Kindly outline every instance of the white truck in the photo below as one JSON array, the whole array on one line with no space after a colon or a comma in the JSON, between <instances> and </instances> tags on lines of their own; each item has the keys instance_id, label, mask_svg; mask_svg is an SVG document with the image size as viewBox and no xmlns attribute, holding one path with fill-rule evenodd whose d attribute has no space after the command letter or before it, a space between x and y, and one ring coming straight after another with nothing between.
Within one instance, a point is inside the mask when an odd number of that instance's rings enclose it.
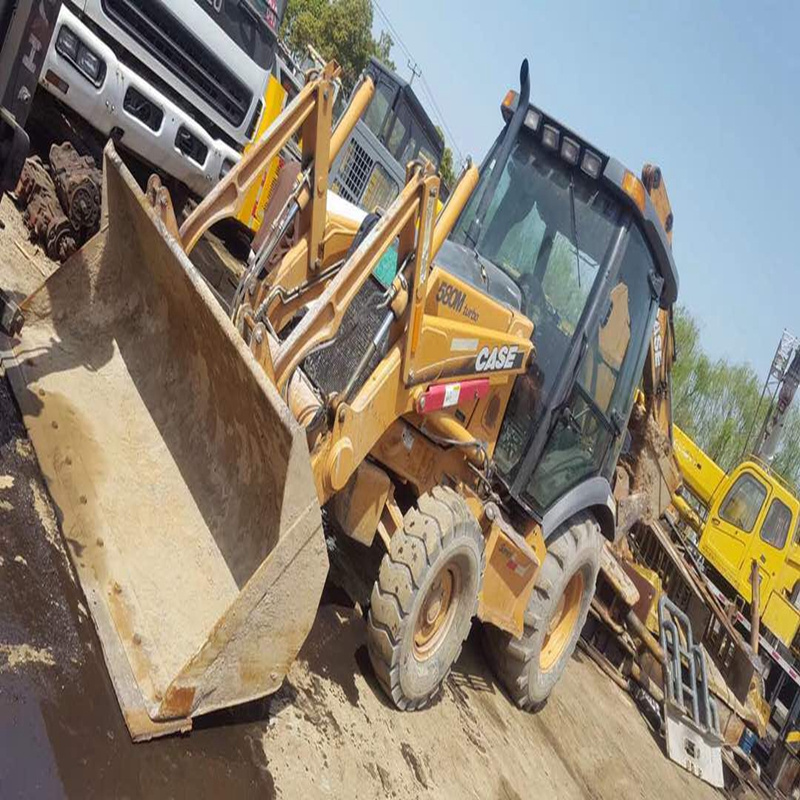
<instances>
[{"instance_id":1,"label":"white truck","mask_svg":"<svg viewBox=\"0 0 800 800\"><path fill-rule=\"evenodd\" d=\"M179 179L200 196L206 194L238 159L240 152L258 126L266 87L275 61L277 36L286 0L68 0L62 5L39 82L52 94L100 132L113 138L150 164Z\"/></svg>"}]
</instances>

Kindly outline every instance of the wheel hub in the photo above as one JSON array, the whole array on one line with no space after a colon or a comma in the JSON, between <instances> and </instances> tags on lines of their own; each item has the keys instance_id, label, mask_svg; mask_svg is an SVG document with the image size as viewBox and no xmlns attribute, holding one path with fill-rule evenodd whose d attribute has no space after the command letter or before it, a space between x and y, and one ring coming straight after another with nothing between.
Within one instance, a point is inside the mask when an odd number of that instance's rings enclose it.
<instances>
[{"instance_id":1,"label":"wheel hub","mask_svg":"<svg viewBox=\"0 0 800 800\"><path fill-rule=\"evenodd\" d=\"M421 661L430 657L446 637L458 606L461 583L461 571L454 562L450 562L443 567L426 593L416 622L414 634L414 656Z\"/></svg>"},{"instance_id":2,"label":"wheel hub","mask_svg":"<svg viewBox=\"0 0 800 800\"><path fill-rule=\"evenodd\" d=\"M440 614L442 609L442 597L440 593L436 598L434 598L428 603L425 616L425 620L428 626L433 625Z\"/></svg>"},{"instance_id":3,"label":"wheel hub","mask_svg":"<svg viewBox=\"0 0 800 800\"><path fill-rule=\"evenodd\" d=\"M540 667L543 672L547 672L555 666L563 654L571 638L578 620L584 589L583 573L579 570L572 577L567 584L548 623L547 630L540 653Z\"/></svg>"}]
</instances>

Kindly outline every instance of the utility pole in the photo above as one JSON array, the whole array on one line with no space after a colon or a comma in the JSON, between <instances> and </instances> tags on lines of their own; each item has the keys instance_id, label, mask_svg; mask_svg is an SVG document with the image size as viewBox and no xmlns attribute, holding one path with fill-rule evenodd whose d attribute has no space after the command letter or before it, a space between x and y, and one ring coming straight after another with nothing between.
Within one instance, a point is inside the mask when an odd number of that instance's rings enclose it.
<instances>
[{"instance_id":1,"label":"utility pole","mask_svg":"<svg viewBox=\"0 0 800 800\"><path fill-rule=\"evenodd\" d=\"M408 68L411 70L411 77L409 81L409 85L412 85L415 77L419 77L422 73L416 61L413 62L409 59L407 63Z\"/></svg>"}]
</instances>

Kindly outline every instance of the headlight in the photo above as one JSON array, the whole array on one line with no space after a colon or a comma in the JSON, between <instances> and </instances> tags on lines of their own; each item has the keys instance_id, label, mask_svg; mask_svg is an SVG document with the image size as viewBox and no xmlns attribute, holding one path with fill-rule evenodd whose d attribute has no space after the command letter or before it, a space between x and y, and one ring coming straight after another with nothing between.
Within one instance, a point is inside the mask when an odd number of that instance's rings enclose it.
<instances>
[{"instance_id":1,"label":"headlight","mask_svg":"<svg viewBox=\"0 0 800 800\"><path fill-rule=\"evenodd\" d=\"M542 140L545 147L552 150L558 150L560 135L558 129L551 125L545 125L543 129Z\"/></svg>"},{"instance_id":2,"label":"headlight","mask_svg":"<svg viewBox=\"0 0 800 800\"><path fill-rule=\"evenodd\" d=\"M599 178L602 166L601 158L593 152L586 150L582 161L581 168L586 174L595 179Z\"/></svg>"},{"instance_id":3,"label":"headlight","mask_svg":"<svg viewBox=\"0 0 800 800\"><path fill-rule=\"evenodd\" d=\"M105 75L105 62L81 41L80 37L66 26L62 26L59 32L56 47L57 52L69 61L90 81L96 86L100 85Z\"/></svg>"},{"instance_id":4,"label":"headlight","mask_svg":"<svg viewBox=\"0 0 800 800\"><path fill-rule=\"evenodd\" d=\"M219 180L222 180L228 173L231 170L235 163L232 159L226 158L224 160L219 173Z\"/></svg>"},{"instance_id":5,"label":"headlight","mask_svg":"<svg viewBox=\"0 0 800 800\"><path fill-rule=\"evenodd\" d=\"M79 39L67 26L62 26L57 39L56 48L59 53L74 62L77 58L77 54L80 43Z\"/></svg>"},{"instance_id":6,"label":"headlight","mask_svg":"<svg viewBox=\"0 0 800 800\"><path fill-rule=\"evenodd\" d=\"M95 84L100 84L101 72L103 64L101 59L84 45L80 45L76 61L76 65L81 72Z\"/></svg>"}]
</instances>

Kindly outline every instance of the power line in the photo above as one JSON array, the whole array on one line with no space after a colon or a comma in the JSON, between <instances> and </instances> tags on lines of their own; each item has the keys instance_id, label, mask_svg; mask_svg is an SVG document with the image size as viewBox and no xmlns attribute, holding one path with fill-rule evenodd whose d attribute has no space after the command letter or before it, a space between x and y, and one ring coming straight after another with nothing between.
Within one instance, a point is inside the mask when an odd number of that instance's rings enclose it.
<instances>
[{"instance_id":1,"label":"power line","mask_svg":"<svg viewBox=\"0 0 800 800\"><path fill-rule=\"evenodd\" d=\"M456 139L446 120L424 75L421 73L415 73L420 75L424 91L427 95L458 157L460 164L464 161L463 153L458 146ZM387 25L396 42L403 51L409 60L414 62L415 66L418 66L410 50L391 21L376 0L372 0L374 6Z\"/></svg>"},{"instance_id":2,"label":"power line","mask_svg":"<svg viewBox=\"0 0 800 800\"><path fill-rule=\"evenodd\" d=\"M389 28L390 32L394 37L394 41L404 50L405 54L408 58L413 59L410 51L406 46L399 34L386 14L375 0L371 0L375 8L383 18Z\"/></svg>"},{"instance_id":3,"label":"power line","mask_svg":"<svg viewBox=\"0 0 800 800\"><path fill-rule=\"evenodd\" d=\"M457 154L459 159L459 163L463 163L464 159L463 155L459 148L442 112L423 73L420 77L423 85L426 89L432 104Z\"/></svg>"},{"instance_id":4,"label":"power line","mask_svg":"<svg viewBox=\"0 0 800 800\"><path fill-rule=\"evenodd\" d=\"M419 67L410 50L391 21L376 0L372 0L373 5L385 22L394 40L404 53L408 60L412 73L411 84L416 76L420 77L423 91L427 96L443 128L449 139L451 145L458 157L459 163L463 165L464 159L463 154L459 147L442 111L424 74L421 70L417 71ZM412 61L415 68L411 67Z\"/></svg>"}]
</instances>

